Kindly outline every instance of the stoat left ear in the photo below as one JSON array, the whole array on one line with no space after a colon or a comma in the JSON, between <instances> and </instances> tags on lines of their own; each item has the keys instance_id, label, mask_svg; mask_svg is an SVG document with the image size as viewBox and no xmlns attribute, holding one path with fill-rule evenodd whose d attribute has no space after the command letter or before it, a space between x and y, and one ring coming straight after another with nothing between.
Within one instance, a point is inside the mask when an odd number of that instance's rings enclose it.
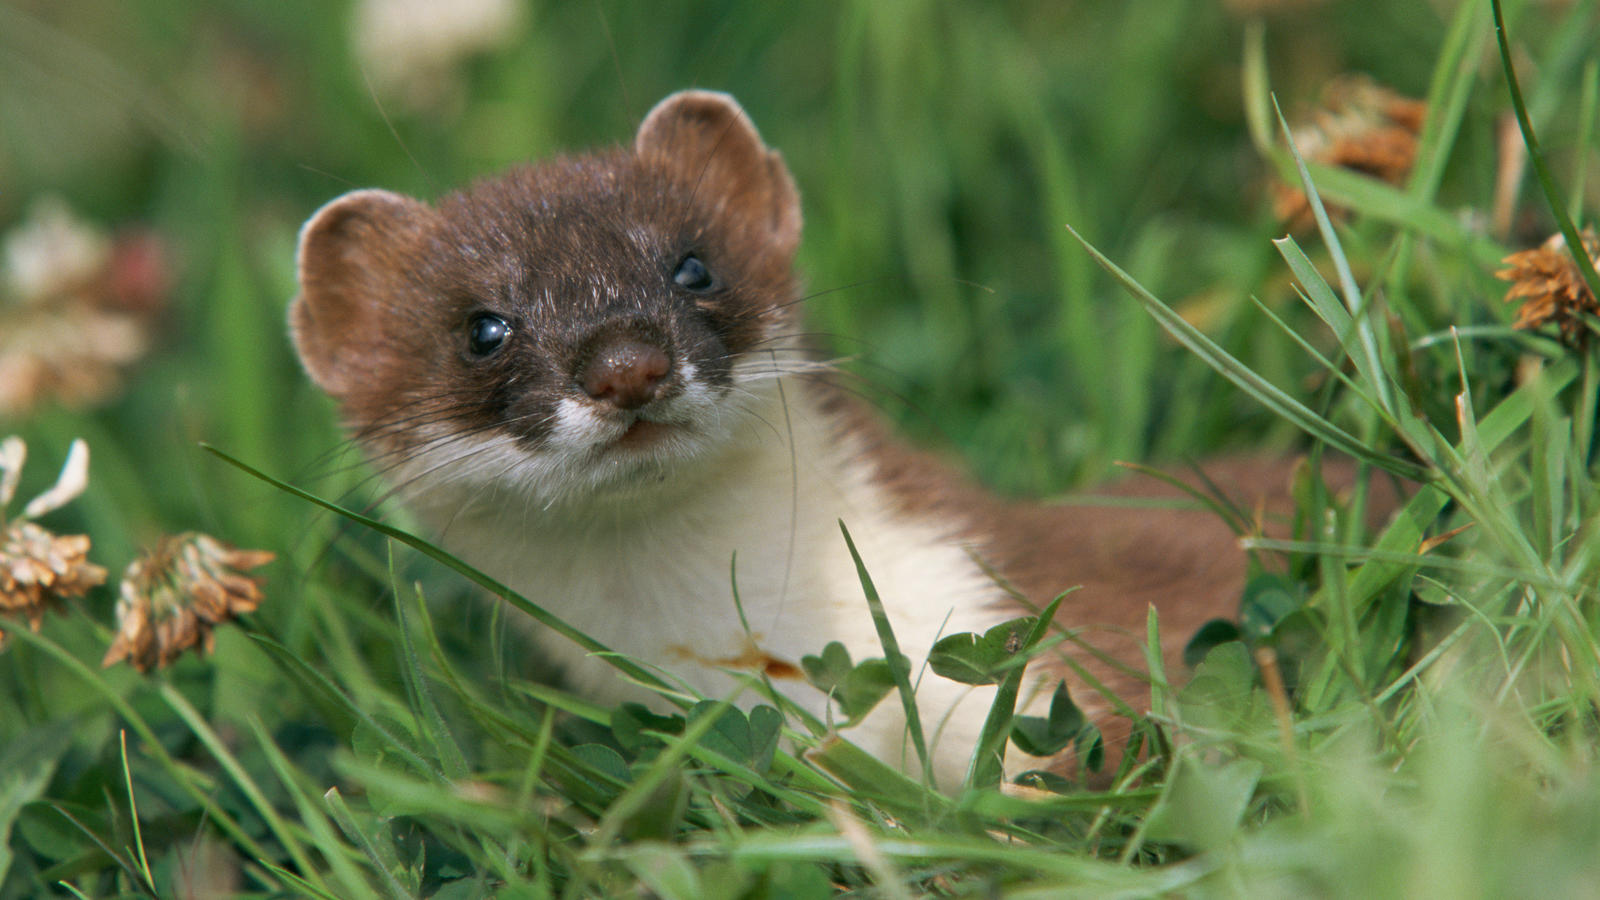
<instances>
[{"instance_id":1,"label":"stoat left ear","mask_svg":"<svg viewBox=\"0 0 1600 900\"><path fill-rule=\"evenodd\" d=\"M642 122L635 140L635 152L642 160L669 169L702 196L716 196L729 213L744 218L750 225L767 229L774 244L791 255L798 246L801 229L801 214L797 188L779 153L767 147L742 107L729 94L699 90L687 90L670 95L655 106Z\"/></svg>"},{"instance_id":2,"label":"stoat left ear","mask_svg":"<svg viewBox=\"0 0 1600 900\"><path fill-rule=\"evenodd\" d=\"M383 383L382 367L413 364L403 349L413 329L406 327L416 309L423 308L430 300L411 274L428 263L423 241L435 213L422 202L384 190L368 189L349 192L324 205L302 228L297 252L299 292L288 309L291 337L305 370L317 385L342 402Z\"/></svg>"}]
</instances>

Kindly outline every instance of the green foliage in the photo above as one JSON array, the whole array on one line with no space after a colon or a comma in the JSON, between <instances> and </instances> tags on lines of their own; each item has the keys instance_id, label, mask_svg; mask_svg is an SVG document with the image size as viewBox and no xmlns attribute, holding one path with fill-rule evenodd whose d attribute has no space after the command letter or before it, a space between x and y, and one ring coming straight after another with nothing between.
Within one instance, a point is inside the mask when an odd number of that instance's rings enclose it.
<instances>
[{"instance_id":1,"label":"green foliage","mask_svg":"<svg viewBox=\"0 0 1600 900\"><path fill-rule=\"evenodd\" d=\"M935 643L928 656L929 667L938 675L969 685L997 685L1025 657L1019 657L1027 648L1023 642L1037 621L1035 617L1021 617L992 627L981 635L968 633L947 635Z\"/></svg>"},{"instance_id":2,"label":"green foliage","mask_svg":"<svg viewBox=\"0 0 1600 900\"><path fill-rule=\"evenodd\" d=\"M1103 763L1104 748L1098 729L1088 721L1084 714L1071 699L1066 682L1061 680L1053 691L1047 715L1043 717L1020 715L1015 718L1010 738L1017 749L1029 755L1044 757L1052 756L1072 745L1089 770L1098 771Z\"/></svg>"},{"instance_id":3,"label":"green foliage","mask_svg":"<svg viewBox=\"0 0 1600 900\"><path fill-rule=\"evenodd\" d=\"M0 5L0 229L50 193L107 228L141 223L168 242L176 280L149 355L97 406L50 402L0 424L50 461L81 435L94 451L89 491L45 524L93 536L95 560L116 571L156 534L194 528L277 553L260 611L218 632L216 652L150 675L100 668L115 591L100 588L34 633L10 619L0 665L0 897L219 895L333 898L987 896L1576 896L1592 894L1600 819L1600 618L1594 423L1600 380L1596 350L1513 329L1495 268L1505 254L1595 222L1596 4L1307 4L846 2L829 6L612 2L529 6L493 45L432 80L439 94L407 103L357 58L353 10L328 3L23 3ZM835 643L802 660L810 683L834 693L841 728L925 677L998 687L965 784L939 792L783 706L677 695L650 668L616 655L417 537L378 496L282 338L296 228L320 203L351 186L383 186L427 197L531 156L624 139L653 99L690 84L734 91L793 169L806 201L808 320L853 381L920 441L957 447L998 490L1041 494L1105 478L1114 459L1180 461L1247 446L1306 450L1293 526L1269 538L1250 533L1253 510L1216 509L1247 535L1254 568L1235 620L1207 625L1120 755L1061 685L1038 716L1016 711L1027 660L1064 642L1049 629L1053 612L942 640L930 672L912 672L880 615L884 657L857 661ZM1294 131L1331 75L1357 69L1428 103L1413 167L1397 184L1328 164ZM663 694L659 704L601 708L544 682L505 626L505 614L533 615ZM1330 493L1320 476L1327 449L1407 480L1391 520L1369 521L1379 488ZM1540 191L1498 188L1511 62ZM1273 180L1305 188L1318 229L1288 236L1266 209ZM1074 753L1086 781L1042 771L1002 784L1006 752ZM51 466L33 466L18 495L34 495ZM472 600L483 588L505 599L509 614Z\"/></svg>"},{"instance_id":4,"label":"green foliage","mask_svg":"<svg viewBox=\"0 0 1600 900\"><path fill-rule=\"evenodd\" d=\"M895 687L887 660L882 658L865 659L858 664L853 662L847 649L840 642L834 641L827 644L820 655L805 655L800 662L810 684L833 696L845 718L840 725L857 722L874 708Z\"/></svg>"}]
</instances>

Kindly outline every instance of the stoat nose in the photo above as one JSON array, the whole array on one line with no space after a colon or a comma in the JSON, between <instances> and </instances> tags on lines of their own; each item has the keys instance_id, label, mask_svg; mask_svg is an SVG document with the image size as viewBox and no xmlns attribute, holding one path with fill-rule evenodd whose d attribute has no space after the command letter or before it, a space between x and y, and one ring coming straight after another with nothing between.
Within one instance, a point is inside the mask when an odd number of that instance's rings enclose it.
<instances>
[{"instance_id":1,"label":"stoat nose","mask_svg":"<svg viewBox=\"0 0 1600 900\"><path fill-rule=\"evenodd\" d=\"M672 359L666 351L657 345L634 339L621 339L602 345L578 375L578 382L590 397L626 410L637 409L655 400L661 393L672 368Z\"/></svg>"}]
</instances>

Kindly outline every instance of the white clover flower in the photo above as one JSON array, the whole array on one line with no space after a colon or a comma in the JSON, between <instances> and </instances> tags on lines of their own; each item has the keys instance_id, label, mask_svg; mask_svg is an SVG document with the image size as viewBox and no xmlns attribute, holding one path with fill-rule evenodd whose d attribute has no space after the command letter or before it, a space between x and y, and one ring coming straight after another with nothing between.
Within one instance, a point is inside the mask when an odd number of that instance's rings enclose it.
<instances>
[{"instance_id":1,"label":"white clover flower","mask_svg":"<svg viewBox=\"0 0 1600 900\"><path fill-rule=\"evenodd\" d=\"M449 99L459 86L456 69L470 56L502 46L513 37L522 12L518 0L359 0L353 19L353 38L357 59L376 92L419 110L434 107Z\"/></svg>"}]
</instances>

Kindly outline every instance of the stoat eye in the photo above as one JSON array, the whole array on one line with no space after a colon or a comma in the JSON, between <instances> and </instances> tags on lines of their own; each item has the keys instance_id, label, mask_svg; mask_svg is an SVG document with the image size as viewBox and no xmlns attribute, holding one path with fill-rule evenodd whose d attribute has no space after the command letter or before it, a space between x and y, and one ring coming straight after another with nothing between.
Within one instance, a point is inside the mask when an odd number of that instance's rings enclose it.
<instances>
[{"instance_id":1,"label":"stoat eye","mask_svg":"<svg viewBox=\"0 0 1600 900\"><path fill-rule=\"evenodd\" d=\"M690 254L682 259L673 274L673 280L678 286L694 292L704 292L710 290L714 285L714 280L709 270L697 256Z\"/></svg>"},{"instance_id":2,"label":"stoat eye","mask_svg":"<svg viewBox=\"0 0 1600 900\"><path fill-rule=\"evenodd\" d=\"M472 317L468 324L468 351L473 356L481 358L489 356L498 350L510 334L510 326L502 317L489 313L479 313Z\"/></svg>"}]
</instances>

